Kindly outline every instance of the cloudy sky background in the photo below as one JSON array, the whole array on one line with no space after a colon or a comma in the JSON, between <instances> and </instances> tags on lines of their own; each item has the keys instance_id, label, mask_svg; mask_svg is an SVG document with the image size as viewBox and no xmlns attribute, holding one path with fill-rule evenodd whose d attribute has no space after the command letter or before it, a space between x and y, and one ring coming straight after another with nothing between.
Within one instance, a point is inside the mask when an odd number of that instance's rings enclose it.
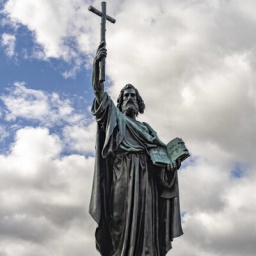
<instances>
[{"instance_id":1,"label":"cloudy sky background","mask_svg":"<svg viewBox=\"0 0 256 256\"><path fill-rule=\"evenodd\" d=\"M127 83L132 83L139 89L146 103L146 113L138 118L152 125L162 140L166 143L177 136L183 138L192 155L182 166L179 176L184 235L173 242L173 248L168 255L185 256L253 256L256 250L256 165L255 150L256 140L256 60L256 2L252 0L128 0L112 0L107 2L107 13L118 20L115 24L107 23L107 44L108 52L106 89L115 101L121 88ZM100 1L72 0L0 0L0 163L0 256L70 256L99 255L95 249L94 240L95 223L87 212L92 180L94 160L95 123L90 113L93 96L91 85L91 67L94 54L99 42L100 18L87 10L90 4L100 10Z\"/></svg>"}]
</instances>

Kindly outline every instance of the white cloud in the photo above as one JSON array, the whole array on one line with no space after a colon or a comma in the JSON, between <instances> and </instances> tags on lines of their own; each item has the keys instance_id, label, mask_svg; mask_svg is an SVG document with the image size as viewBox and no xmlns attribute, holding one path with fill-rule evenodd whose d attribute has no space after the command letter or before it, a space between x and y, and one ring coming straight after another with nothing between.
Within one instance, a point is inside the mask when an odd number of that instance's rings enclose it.
<instances>
[{"instance_id":1,"label":"white cloud","mask_svg":"<svg viewBox=\"0 0 256 256\"><path fill-rule=\"evenodd\" d=\"M4 156L0 155L0 167L1 171L0 176L0 198L1 204L0 217L1 255L31 255L35 253L38 255L70 255L71 251L76 252L77 255L83 255L86 244L88 246L93 242L93 238L86 234L89 230L93 233L94 225L88 213L89 196L93 171L93 158L86 158L80 155L72 155L61 157L62 145L58 136L54 134L50 134L48 129L37 127L38 128L27 127L17 132L15 141L8 155Z\"/></svg>"},{"instance_id":2,"label":"white cloud","mask_svg":"<svg viewBox=\"0 0 256 256\"><path fill-rule=\"evenodd\" d=\"M0 142L4 141L7 136L8 138L9 132L7 131L7 127L3 126L0 126Z\"/></svg>"},{"instance_id":3,"label":"white cloud","mask_svg":"<svg viewBox=\"0 0 256 256\"><path fill-rule=\"evenodd\" d=\"M67 98L64 94L60 96L57 92L50 93L40 90L36 90L27 88L24 83L16 82L8 91L9 92L1 96L0 98L3 102L5 106L3 117L10 124L17 123L18 119L20 124L25 124L29 121L35 125L39 125L53 129L54 131L58 130L62 135L63 145L65 148L66 152L78 152L88 154L94 153L96 126L92 119L87 117L89 115L89 111L85 109L83 114L80 109L76 109L74 105L80 98L73 95ZM4 140L6 138L11 134L7 133L6 129L3 125L0 130L2 131L0 139ZM21 145L21 151L26 149L26 143ZM38 152L37 156L44 152ZM15 130L21 127L17 127ZM30 149L31 145L28 146ZM21 119L23 123L20 122Z\"/></svg>"},{"instance_id":4,"label":"white cloud","mask_svg":"<svg viewBox=\"0 0 256 256\"><path fill-rule=\"evenodd\" d=\"M18 117L23 117L27 119L41 119L48 113L49 109L47 102L47 96L44 92L31 89L27 89L23 83L18 83L16 82L12 88L14 90L7 96L2 96L1 98L7 108L9 112L6 116L6 120L14 120Z\"/></svg>"},{"instance_id":5,"label":"white cloud","mask_svg":"<svg viewBox=\"0 0 256 256\"><path fill-rule=\"evenodd\" d=\"M1 38L1 42L2 46L6 47L5 48L5 52L7 56L11 58L12 57L15 55L15 49L16 39L15 35L4 33L3 33Z\"/></svg>"},{"instance_id":6,"label":"white cloud","mask_svg":"<svg viewBox=\"0 0 256 256\"><path fill-rule=\"evenodd\" d=\"M64 123L71 124L77 123L85 118L85 116L81 114L76 113L69 99L62 99L59 94L55 93L49 94L43 91L39 90L30 89L26 87L24 83L16 82L10 90L8 94L1 96L1 100L2 100L6 107L5 119L8 121L14 121L18 118L22 118L28 120L34 121L38 121L42 124L46 126L50 126L62 124Z\"/></svg>"},{"instance_id":7,"label":"white cloud","mask_svg":"<svg viewBox=\"0 0 256 256\"><path fill-rule=\"evenodd\" d=\"M75 152L93 153L95 152L96 124L95 122L94 122L87 126L76 125L64 127L63 132L65 142L68 148L77 151Z\"/></svg>"},{"instance_id":8,"label":"white cloud","mask_svg":"<svg viewBox=\"0 0 256 256\"><path fill-rule=\"evenodd\" d=\"M26 26L33 33L35 45L40 46L35 48L34 53L34 57L42 59L55 58L60 58L68 62L72 62L76 69L79 69L80 64L85 62L85 57L78 56L81 52L77 51L77 45L81 46L81 50L86 52L90 49L91 41L85 24L88 24L88 13L87 9L88 7L84 1L78 0L73 1L65 0L60 2L56 0L52 1L41 1L25 0L21 2L16 0L9 0L5 5L4 12L9 20L14 26L18 24ZM66 73L73 72L71 71L66 71Z\"/></svg>"},{"instance_id":9,"label":"white cloud","mask_svg":"<svg viewBox=\"0 0 256 256\"><path fill-rule=\"evenodd\" d=\"M177 248L180 244L185 243L187 251L195 251L199 253L187 255L224 255L228 256L235 255L244 255L251 256L255 254L255 250L254 239L256 234L255 215L256 208L254 203L255 199L253 195L255 194L255 175L253 179L247 177L240 180L234 180L226 183L224 187L217 187L221 189L222 196L225 201L224 207L216 211L207 211L203 208L198 208L194 207L194 211L187 214L184 219L184 224L185 236L180 240L184 241L177 241ZM201 194L208 190L207 184L203 187L201 187ZM175 252L177 251L177 255L182 255L176 247ZM200 197L193 200L200 201ZM219 192L215 195L218 196ZM181 249L182 252L185 249Z\"/></svg>"}]
</instances>

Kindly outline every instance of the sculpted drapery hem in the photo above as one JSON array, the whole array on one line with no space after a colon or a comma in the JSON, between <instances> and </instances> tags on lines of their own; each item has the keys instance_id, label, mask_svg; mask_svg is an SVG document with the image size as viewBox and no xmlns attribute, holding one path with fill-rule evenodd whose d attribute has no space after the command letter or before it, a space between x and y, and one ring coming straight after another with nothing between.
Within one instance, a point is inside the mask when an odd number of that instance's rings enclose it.
<instances>
[{"instance_id":1,"label":"sculpted drapery hem","mask_svg":"<svg viewBox=\"0 0 256 256\"><path fill-rule=\"evenodd\" d=\"M168 175L173 182L173 186L169 189L168 193L163 193L165 189L159 181L158 176L162 170L161 167L155 166L152 163L147 152L149 148L163 145L152 128L148 124L138 122L127 117L118 110L108 95L104 93L103 99L99 105L95 99L92 108L92 112L95 116L98 124L96 147L96 154L94 176L90 207L90 213L97 223L96 238L97 248L103 256L142 256L146 255L157 256L164 256L171 247L171 242L173 238L183 234L181 226L179 203L178 181L176 171ZM164 194L171 196L160 197Z\"/></svg>"}]
</instances>

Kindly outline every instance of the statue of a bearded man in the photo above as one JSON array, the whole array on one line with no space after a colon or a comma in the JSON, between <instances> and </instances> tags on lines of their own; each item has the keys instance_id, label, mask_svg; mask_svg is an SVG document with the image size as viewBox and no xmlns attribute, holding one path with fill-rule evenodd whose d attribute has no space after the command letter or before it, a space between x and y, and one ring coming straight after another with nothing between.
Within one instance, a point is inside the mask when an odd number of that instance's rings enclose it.
<instances>
[{"instance_id":1,"label":"statue of a bearded man","mask_svg":"<svg viewBox=\"0 0 256 256\"><path fill-rule=\"evenodd\" d=\"M101 43L95 57L93 67L93 86L95 97L92 107L92 112L96 119L97 125L96 157L92 192L90 206L90 213L98 225L96 232L96 246L102 256L164 256L171 248L171 243L174 238L183 234L181 223L177 171L180 166L180 162L174 162L166 166L158 166L153 164L149 154L150 149L165 145L158 137L156 132L146 123L137 121L136 117L144 112L145 104L137 89L129 83L122 89L116 106L104 89L104 85L99 78L99 63L107 54L104 43Z\"/></svg>"}]
</instances>

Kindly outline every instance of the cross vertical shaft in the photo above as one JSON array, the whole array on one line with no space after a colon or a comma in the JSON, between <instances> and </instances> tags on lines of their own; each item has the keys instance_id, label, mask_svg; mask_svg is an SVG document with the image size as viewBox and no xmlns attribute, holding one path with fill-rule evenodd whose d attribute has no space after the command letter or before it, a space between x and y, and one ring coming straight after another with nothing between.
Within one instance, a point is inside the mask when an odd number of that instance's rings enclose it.
<instances>
[{"instance_id":1,"label":"cross vertical shaft","mask_svg":"<svg viewBox=\"0 0 256 256\"><path fill-rule=\"evenodd\" d=\"M102 9L101 24L101 42L105 42L105 47L106 45L106 2L102 2L101 5ZM105 80L105 69L106 63L105 56L100 62L100 82L104 82Z\"/></svg>"},{"instance_id":2,"label":"cross vertical shaft","mask_svg":"<svg viewBox=\"0 0 256 256\"><path fill-rule=\"evenodd\" d=\"M107 15L106 14L106 2L102 2L101 4L102 10L101 12L99 11L95 8L91 6L88 8L89 10L90 11L101 17L101 33L100 38L101 42L105 42L105 46L106 44L106 20L111 21L109 22L115 23L115 19ZM100 75L99 80L100 78L100 82L104 82L105 80L105 58L103 58L100 62Z\"/></svg>"},{"instance_id":3,"label":"cross vertical shaft","mask_svg":"<svg viewBox=\"0 0 256 256\"><path fill-rule=\"evenodd\" d=\"M102 2L101 4L102 8L101 24L101 42L105 42L106 38L106 2Z\"/></svg>"}]
</instances>

